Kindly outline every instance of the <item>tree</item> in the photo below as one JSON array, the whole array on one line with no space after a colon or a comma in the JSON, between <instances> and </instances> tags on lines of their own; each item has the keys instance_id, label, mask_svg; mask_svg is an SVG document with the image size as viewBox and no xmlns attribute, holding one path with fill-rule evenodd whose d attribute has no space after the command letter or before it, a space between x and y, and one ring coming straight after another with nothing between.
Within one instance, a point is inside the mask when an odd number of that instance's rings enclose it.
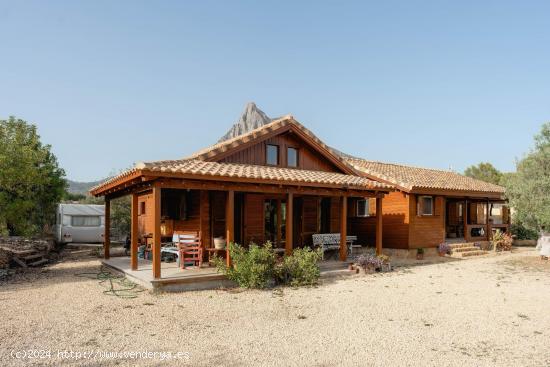
<instances>
[{"instance_id":1,"label":"tree","mask_svg":"<svg viewBox=\"0 0 550 367\"><path fill-rule=\"evenodd\" d=\"M113 229L113 233L115 233L122 237L124 237L130 233L131 221L131 197L132 196L128 195L111 201L111 222Z\"/></svg>"},{"instance_id":2,"label":"tree","mask_svg":"<svg viewBox=\"0 0 550 367\"><path fill-rule=\"evenodd\" d=\"M517 163L517 169L516 173L507 175L503 181L506 188L506 193L511 205L515 210L515 220L532 230L538 230L542 225L550 229L550 122L543 125L540 133L535 136L535 146L530 153Z\"/></svg>"},{"instance_id":3,"label":"tree","mask_svg":"<svg viewBox=\"0 0 550 367\"><path fill-rule=\"evenodd\" d=\"M6 120L0 120L0 233L12 235L29 235L36 234L43 230L45 225L53 222L56 205L61 199L66 188L65 173L58 165L57 159L51 151L51 146L42 144L35 126L13 116Z\"/></svg>"},{"instance_id":4,"label":"tree","mask_svg":"<svg viewBox=\"0 0 550 367\"><path fill-rule=\"evenodd\" d=\"M466 176L474 178L483 181L499 185L501 182L503 174L499 171L490 163L486 162L482 162L477 165L474 165L467 168L464 173Z\"/></svg>"}]
</instances>

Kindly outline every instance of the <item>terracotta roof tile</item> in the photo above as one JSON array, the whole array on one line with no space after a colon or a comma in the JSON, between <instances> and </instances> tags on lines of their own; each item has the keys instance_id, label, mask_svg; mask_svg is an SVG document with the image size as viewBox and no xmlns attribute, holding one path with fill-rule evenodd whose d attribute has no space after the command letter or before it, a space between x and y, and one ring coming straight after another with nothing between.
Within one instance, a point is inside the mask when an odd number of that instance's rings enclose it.
<instances>
[{"instance_id":1,"label":"terracotta roof tile","mask_svg":"<svg viewBox=\"0 0 550 367\"><path fill-rule=\"evenodd\" d=\"M503 187L468 177L449 171L421 168L396 164L371 161L357 158L346 158L347 162L352 165L355 169L368 175L372 178L377 178L410 191L417 189L435 189L455 191L471 191L503 194L505 190Z\"/></svg>"},{"instance_id":2,"label":"terracotta roof tile","mask_svg":"<svg viewBox=\"0 0 550 367\"><path fill-rule=\"evenodd\" d=\"M346 186L350 188L365 189L380 189L384 190L391 189L391 185L377 182L363 177L331 172L317 171L244 164L209 162L193 159L186 159L182 160L178 160L151 162L138 164L135 169L140 169L145 171L189 174L201 176L208 176L225 177L249 179L256 179L260 181L268 181L297 184L303 183L337 185Z\"/></svg>"}]
</instances>

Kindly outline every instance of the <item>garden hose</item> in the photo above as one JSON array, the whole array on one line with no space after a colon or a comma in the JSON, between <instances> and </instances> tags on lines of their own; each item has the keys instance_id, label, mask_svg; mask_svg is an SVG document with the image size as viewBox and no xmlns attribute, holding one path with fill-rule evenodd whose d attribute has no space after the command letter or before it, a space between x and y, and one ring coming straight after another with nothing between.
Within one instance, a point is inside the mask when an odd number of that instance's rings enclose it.
<instances>
[{"instance_id":1,"label":"garden hose","mask_svg":"<svg viewBox=\"0 0 550 367\"><path fill-rule=\"evenodd\" d=\"M78 273L74 276L99 280L99 284L106 289L102 293L109 295L128 299L137 297L139 293L144 291L143 289L139 289L136 284L130 281L123 276L114 274L109 271L107 267L103 266L102 265L99 272Z\"/></svg>"}]
</instances>

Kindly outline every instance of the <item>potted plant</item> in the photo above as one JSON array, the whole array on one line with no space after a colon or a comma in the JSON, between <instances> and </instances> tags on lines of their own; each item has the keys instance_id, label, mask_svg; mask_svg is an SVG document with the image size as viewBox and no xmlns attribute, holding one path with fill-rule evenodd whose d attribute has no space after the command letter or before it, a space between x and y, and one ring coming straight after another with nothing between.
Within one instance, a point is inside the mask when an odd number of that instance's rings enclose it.
<instances>
[{"instance_id":1,"label":"potted plant","mask_svg":"<svg viewBox=\"0 0 550 367\"><path fill-rule=\"evenodd\" d=\"M380 270L382 266L382 260L377 257L378 256L368 255L362 255L357 258L356 263L358 266L364 269L365 273L371 273L375 271Z\"/></svg>"},{"instance_id":2,"label":"potted plant","mask_svg":"<svg viewBox=\"0 0 550 367\"><path fill-rule=\"evenodd\" d=\"M450 254L451 249L449 244L448 244L444 242L438 245L438 252L439 256L443 257L444 256L447 254Z\"/></svg>"},{"instance_id":3,"label":"potted plant","mask_svg":"<svg viewBox=\"0 0 550 367\"><path fill-rule=\"evenodd\" d=\"M419 260L423 260L424 258L424 249L422 248L418 248L417 251L416 259Z\"/></svg>"},{"instance_id":4,"label":"potted plant","mask_svg":"<svg viewBox=\"0 0 550 367\"><path fill-rule=\"evenodd\" d=\"M226 249L225 248L226 246L226 242L225 238L221 237L217 237L215 238L214 239L214 245L215 249L220 250Z\"/></svg>"},{"instance_id":5,"label":"potted plant","mask_svg":"<svg viewBox=\"0 0 550 367\"><path fill-rule=\"evenodd\" d=\"M382 254L377 256L379 257L378 258L381 262L381 270L384 271L391 271L390 257L386 255Z\"/></svg>"}]
</instances>

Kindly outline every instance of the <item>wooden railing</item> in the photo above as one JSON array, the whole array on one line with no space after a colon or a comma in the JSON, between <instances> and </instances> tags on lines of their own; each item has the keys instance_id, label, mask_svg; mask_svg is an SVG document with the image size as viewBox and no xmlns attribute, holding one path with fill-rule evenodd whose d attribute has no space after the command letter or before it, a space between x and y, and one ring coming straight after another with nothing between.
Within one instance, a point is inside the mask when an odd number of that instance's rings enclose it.
<instances>
[{"instance_id":1,"label":"wooden railing","mask_svg":"<svg viewBox=\"0 0 550 367\"><path fill-rule=\"evenodd\" d=\"M510 224L488 224L490 225L482 224L471 224L466 226L466 230L464 235L465 241L486 241L491 240L492 234L497 230L504 232L509 232ZM472 235L480 232L483 231L483 235Z\"/></svg>"},{"instance_id":2,"label":"wooden railing","mask_svg":"<svg viewBox=\"0 0 550 367\"><path fill-rule=\"evenodd\" d=\"M466 230L464 236L466 241L473 241L477 240L482 241L486 241L488 238L489 229L487 225L483 224L473 224L471 225L466 225ZM480 235L482 231L483 235Z\"/></svg>"}]
</instances>

